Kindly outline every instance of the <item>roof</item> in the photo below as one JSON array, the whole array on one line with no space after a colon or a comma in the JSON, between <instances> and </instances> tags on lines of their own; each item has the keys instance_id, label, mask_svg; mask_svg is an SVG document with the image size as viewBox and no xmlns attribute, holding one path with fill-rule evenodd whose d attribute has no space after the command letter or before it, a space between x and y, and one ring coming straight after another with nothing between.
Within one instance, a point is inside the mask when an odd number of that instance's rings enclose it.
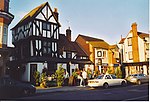
<instances>
[{"instance_id":1,"label":"roof","mask_svg":"<svg viewBox=\"0 0 150 102\"><path fill-rule=\"evenodd\" d=\"M137 32L140 38L143 39L146 37L149 37L150 35L150 34L143 33L141 32Z\"/></svg>"},{"instance_id":2,"label":"roof","mask_svg":"<svg viewBox=\"0 0 150 102\"><path fill-rule=\"evenodd\" d=\"M119 43L119 44L123 44L125 39L127 38L122 38Z\"/></svg>"},{"instance_id":3,"label":"roof","mask_svg":"<svg viewBox=\"0 0 150 102\"><path fill-rule=\"evenodd\" d=\"M27 14L19 22L15 27L11 28L14 29L16 27L20 26L27 22L33 19L40 13L41 10L47 5L50 7L49 5L48 2L46 2L35 8L32 10ZM55 16L53 15L54 16L54 18L56 21L60 25L60 23L58 21ZM50 9L51 11L52 12L51 8ZM52 13L53 14L53 13Z\"/></svg>"},{"instance_id":4,"label":"roof","mask_svg":"<svg viewBox=\"0 0 150 102\"><path fill-rule=\"evenodd\" d=\"M95 42L90 42L90 43L93 47L98 48L109 49L109 44L104 41L93 41Z\"/></svg>"},{"instance_id":5,"label":"roof","mask_svg":"<svg viewBox=\"0 0 150 102\"><path fill-rule=\"evenodd\" d=\"M113 45L111 45L110 44L109 49L113 49L118 48L117 44Z\"/></svg>"},{"instance_id":6,"label":"roof","mask_svg":"<svg viewBox=\"0 0 150 102\"><path fill-rule=\"evenodd\" d=\"M137 32L138 36L142 39L144 39L146 37L150 37L150 34L145 33L141 32ZM125 39L127 38L122 38L119 43L119 44L123 44Z\"/></svg>"},{"instance_id":7,"label":"roof","mask_svg":"<svg viewBox=\"0 0 150 102\"><path fill-rule=\"evenodd\" d=\"M78 44L77 42L72 42L72 44L76 50L77 54L77 56L88 56L84 51Z\"/></svg>"},{"instance_id":8,"label":"roof","mask_svg":"<svg viewBox=\"0 0 150 102\"><path fill-rule=\"evenodd\" d=\"M101 48L108 49L109 48L109 44L104 41L105 40L100 39L87 36L81 35L79 34L78 38L80 36L81 37L85 40L89 42L93 47L97 48Z\"/></svg>"},{"instance_id":9,"label":"roof","mask_svg":"<svg viewBox=\"0 0 150 102\"><path fill-rule=\"evenodd\" d=\"M87 55L76 42L72 42L68 40L66 36L64 34L60 34L59 37L60 38L59 41L59 49L65 51L77 52L77 56L87 56ZM67 43L67 47L66 45Z\"/></svg>"},{"instance_id":10,"label":"roof","mask_svg":"<svg viewBox=\"0 0 150 102\"><path fill-rule=\"evenodd\" d=\"M89 41L104 41L104 40L96 38L83 35L79 34L78 37L81 36L84 40Z\"/></svg>"}]
</instances>

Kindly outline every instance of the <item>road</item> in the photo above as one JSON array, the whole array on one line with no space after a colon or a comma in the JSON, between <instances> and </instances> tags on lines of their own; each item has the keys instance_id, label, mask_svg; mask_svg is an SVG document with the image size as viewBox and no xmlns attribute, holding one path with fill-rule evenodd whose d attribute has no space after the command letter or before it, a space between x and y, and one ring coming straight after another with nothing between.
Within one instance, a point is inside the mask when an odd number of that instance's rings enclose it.
<instances>
[{"instance_id":1,"label":"road","mask_svg":"<svg viewBox=\"0 0 150 102\"><path fill-rule=\"evenodd\" d=\"M149 99L149 85L147 82L146 84L138 85L129 85L125 87L112 87L108 89L98 88L94 89L90 88L87 88L87 90L74 91L56 92L47 93L37 94L33 96L20 98L14 99L19 101L24 100L36 101L40 100L41 101L45 100L50 101L48 100L55 101L87 101L148 101Z\"/></svg>"}]
</instances>

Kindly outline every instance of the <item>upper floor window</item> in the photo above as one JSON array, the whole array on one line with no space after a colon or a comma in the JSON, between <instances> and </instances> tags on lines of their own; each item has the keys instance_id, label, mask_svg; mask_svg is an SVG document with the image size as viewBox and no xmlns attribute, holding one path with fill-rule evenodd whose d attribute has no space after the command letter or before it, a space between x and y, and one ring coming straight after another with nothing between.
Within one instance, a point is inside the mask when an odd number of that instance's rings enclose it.
<instances>
[{"instance_id":1,"label":"upper floor window","mask_svg":"<svg viewBox=\"0 0 150 102\"><path fill-rule=\"evenodd\" d=\"M102 57L102 51L97 51L97 57Z\"/></svg>"},{"instance_id":2,"label":"upper floor window","mask_svg":"<svg viewBox=\"0 0 150 102\"><path fill-rule=\"evenodd\" d=\"M133 58L132 51L128 52L129 61L130 60L134 59Z\"/></svg>"},{"instance_id":3,"label":"upper floor window","mask_svg":"<svg viewBox=\"0 0 150 102\"><path fill-rule=\"evenodd\" d=\"M128 46L131 46L132 44L132 38L130 38L132 37L128 38Z\"/></svg>"},{"instance_id":4,"label":"upper floor window","mask_svg":"<svg viewBox=\"0 0 150 102\"><path fill-rule=\"evenodd\" d=\"M42 26L43 30L50 30L50 24L45 22L43 22Z\"/></svg>"},{"instance_id":5,"label":"upper floor window","mask_svg":"<svg viewBox=\"0 0 150 102\"><path fill-rule=\"evenodd\" d=\"M149 43L145 43L146 50L149 50Z\"/></svg>"},{"instance_id":6,"label":"upper floor window","mask_svg":"<svg viewBox=\"0 0 150 102\"><path fill-rule=\"evenodd\" d=\"M67 58L71 59L72 57L72 56L71 52L67 52Z\"/></svg>"}]
</instances>

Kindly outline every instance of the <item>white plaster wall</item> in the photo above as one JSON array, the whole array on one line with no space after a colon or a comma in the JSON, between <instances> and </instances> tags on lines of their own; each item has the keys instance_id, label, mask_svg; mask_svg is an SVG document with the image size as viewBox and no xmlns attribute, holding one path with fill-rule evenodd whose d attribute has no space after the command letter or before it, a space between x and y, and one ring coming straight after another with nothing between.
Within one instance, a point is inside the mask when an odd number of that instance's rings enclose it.
<instances>
[{"instance_id":1,"label":"white plaster wall","mask_svg":"<svg viewBox=\"0 0 150 102\"><path fill-rule=\"evenodd\" d=\"M138 42L139 52L139 58L140 62L145 61L145 50L144 43L143 38L142 40L139 36L138 38Z\"/></svg>"},{"instance_id":2,"label":"white plaster wall","mask_svg":"<svg viewBox=\"0 0 150 102\"><path fill-rule=\"evenodd\" d=\"M104 49L99 49L95 48L95 65L98 61L98 58L102 58L102 63L108 63L108 50ZM98 57L97 54L98 51L101 51L102 53L102 57ZM106 53L106 57L103 57L103 51L107 52Z\"/></svg>"},{"instance_id":3,"label":"white plaster wall","mask_svg":"<svg viewBox=\"0 0 150 102\"><path fill-rule=\"evenodd\" d=\"M129 60L128 53L128 52L132 51L132 46L128 46L128 38L132 37L132 33L129 33L124 41L124 55L123 56L125 60L124 62L133 62L133 60Z\"/></svg>"}]
</instances>

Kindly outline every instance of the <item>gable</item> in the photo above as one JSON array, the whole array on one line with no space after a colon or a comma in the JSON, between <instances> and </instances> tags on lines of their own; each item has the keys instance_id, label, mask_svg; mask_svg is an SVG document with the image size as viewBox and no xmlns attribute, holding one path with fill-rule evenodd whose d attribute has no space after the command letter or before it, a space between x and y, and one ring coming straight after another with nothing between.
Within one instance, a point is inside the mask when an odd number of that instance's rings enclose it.
<instances>
[{"instance_id":1,"label":"gable","mask_svg":"<svg viewBox=\"0 0 150 102\"><path fill-rule=\"evenodd\" d=\"M26 23L32 21L30 20L38 19L51 22L58 24L60 27L61 25L60 24L54 15L54 14L49 4L48 3L47 1L46 3L44 3L37 7L32 10L22 18L16 26L11 29L13 29L20 26L25 24Z\"/></svg>"},{"instance_id":2,"label":"gable","mask_svg":"<svg viewBox=\"0 0 150 102\"><path fill-rule=\"evenodd\" d=\"M35 18L38 19L45 21L51 22L57 24L55 23L59 23L58 22L55 17L53 13L53 12L48 4L46 5L45 5L41 11L37 14Z\"/></svg>"}]
</instances>

